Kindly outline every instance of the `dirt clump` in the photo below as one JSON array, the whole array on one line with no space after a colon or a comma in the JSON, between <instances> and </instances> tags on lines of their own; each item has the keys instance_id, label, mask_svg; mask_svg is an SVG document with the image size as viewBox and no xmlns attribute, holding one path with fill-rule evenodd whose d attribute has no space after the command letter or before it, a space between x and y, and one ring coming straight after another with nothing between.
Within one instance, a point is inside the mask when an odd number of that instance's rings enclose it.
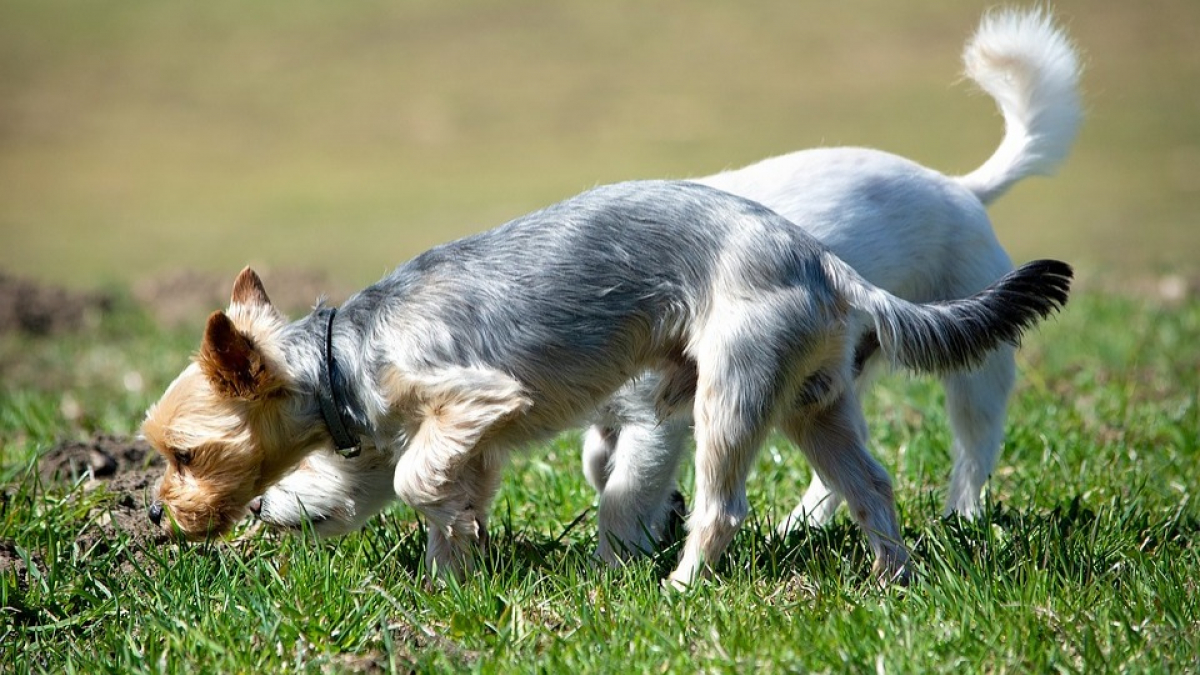
<instances>
[{"instance_id":1,"label":"dirt clump","mask_svg":"<svg viewBox=\"0 0 1200 675\"><path fill-rule=\"evenodd\" d=\"M77 526L68 525L63 534L69 539L56 549L59 562L87 561L91 565L99 564L119 578L154 569L161 554L170 555L173 548L159 549L170 542L170 535L149 520L147 513L148 502L163 471L163 461L145 442L111 435L98 435L86 441L65 441L40 457L36 468L44 489L55 491L68 489L66 508L80 514ZM48 553L35 547L22 548L16 541L4 539L0 541L0 582L10 586L7 611L17 623L40 623L54 619L40 605L39 592L30 596L31 584L48 573ZM39 491L11 486L1 493L3 509L13 508L15 500L40 500ZM86 509L77 509L74 505L86 504ZM38 505L30 504L35 513Z\"/></svg>"},{"instance_id":2,"label":"dirt clump","mask_svg":"<svg viewBox=\"0 0 1200 675\"><path fill-rule=\"evenodd\" d=\"M26 551L24 556L14 542L0 540L0 578L6 578L14 579L21 590L27 589L30 572L29 565L33 566L39 571L45 570L45 565L37 551ZM28 565L25 557L28 556Z\"/></svg>"},{"instance_id":3,"label":"dirt clump","mask_svg":"<svg viewBox=\"0 0 1200 675\"><path fill-rule=\"evenodd\" d=\"M39 472L45 482L73 481L85 477L95 480L120 478L110 488L128 480L130 475L153 473L157 476L162 472L163 460L145 441L104 434L99 434L86 441L67 441L59 444L41 457L38 464Z\"/></svg>"},{"instance_id":4,"label":"dirt clump","mask_svg":"<svg viewBox=\"0 0 1200 675\"><path fill-rule=\"evenodd\" d=\"M99 515L94 527L81 533L76 543L84 549L100 546L107 550L109 542L116 540L121 533L127 534L133 541L149 545L159 545L171 542L171 537L161 528L152 523L147 514L147 497L158 477L134 476L123 485L117 480L105 485L110 492L115 492L114 499L107 503L108 511Z\"/></svg>"},{"instance_id":5,"label":"dirt clump","mask_svg":"<svg viewBox=\"0 0 1200 675\"><path fill-rule=\"evenodd\" d=\"M136 540L160 543L166 540L165 532L150 522L146 514L150 494L163 472L164 463L161 457L144 441L112 435L99 434L86 441L69 441L61 443L42 456L38 464L39 473L45 483L72 482L86 478L83 488L87 493L102 487L112 494L112 499L103 501L109 512L97 516L97 527L82 534L78 542L85 548L110 539L123 530Z\"/></svg>"},{"instance_id":6,"label":"dirt clump","mask_svg":"<svg viewBox=\"0 0 1200 675\"><path fill-rule=\"evenodd\" d=\"M42 284L0 271L0 334L16 332L39 336L59 334L81 330L96 325L102 316L112 310L114 302L112 296L97 292L76 292L55 286Z\"/></svg>"}]
</instances>

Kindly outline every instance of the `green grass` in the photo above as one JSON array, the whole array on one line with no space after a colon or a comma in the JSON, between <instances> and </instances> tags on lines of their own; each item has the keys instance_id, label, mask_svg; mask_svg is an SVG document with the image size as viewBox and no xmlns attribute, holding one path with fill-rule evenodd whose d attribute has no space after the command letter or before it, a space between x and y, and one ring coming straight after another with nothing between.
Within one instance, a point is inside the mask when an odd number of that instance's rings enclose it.
<instances>
[{"instance_id":1,"label":"green grass","mask_svg":"<svg viewBox=\"0 0 1200 675\"><path fill-rule=\"evenodd\" d=\"M423 532L410 511L398 506L353 536L319 542L304 534L252 534L239 542L155 546L120 533L106 540L93 535L118 495L84 486L42 485L25 467L54 440L103 430L127 434L186 357L193 335L159 330L126 302L89 337L5 338L0 344L0 364L18 359L37 368L9 372L0 391L0 434L7 499L0 514L0 540L28 558L35 571L21 585L11 573L0 584L0 663L13 672L323 672L409 670L664 672L784 670L920 672L979 671L1179 671L1200 666L1200 511L1194 501L1200 448L1200 303L1171 306L1083 291L1065 313L1029 338L1021 356L1023 377L1012 403L1006 449L990 488L990 510L976 524L940 519L940 500L950 462L939 387L923 379L887 377L868 402L875 445L896 480L902 522L920 572L911 588L880 590L868 580L869 552L843 512L830 527L777 539L770 527L788 512L808 478L798 451L776 438L762 452L750 485L754 511L711 584L685 595L662 593L659 583L679 553L673 548L623 570L596 569L588 559L595 540L591 494L580 474L577 434L521 455L507 474L493 519L493 554L466 584L428 592L423 583ZM68 391L84 413L64 418L60 399ZM130 369L139 368L146 386L131 391L123 383Z\"/></svg>"}]
</instances>

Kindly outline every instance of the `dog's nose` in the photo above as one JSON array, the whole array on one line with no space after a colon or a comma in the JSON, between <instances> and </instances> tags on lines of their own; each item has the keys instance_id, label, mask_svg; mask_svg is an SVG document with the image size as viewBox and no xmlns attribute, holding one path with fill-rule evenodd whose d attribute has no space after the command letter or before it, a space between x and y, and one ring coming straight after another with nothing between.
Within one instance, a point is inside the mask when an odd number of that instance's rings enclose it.
<instances>
[{"instance_id":1,"label":"dog's nose","mask_svg":"<svg viewBox=\"0 0 1200 675\"><path fill-rule=\"evenodd\" d=\"M256 497L250 501L247 507L256 517L260 515L262 506L262 497Z\"/></svg>"},{"instance_id":2,"label":"dog's nose","mask_svg":"<svg viewBox=\"0 0 1200 675\"><path fill-rule=\"evenodd\" d=\"M148 517L154 525L159 525L162 518L164 509L162 503L158 501L154 501L150 506L148 510Z\"/></svg>"}]
</instances>

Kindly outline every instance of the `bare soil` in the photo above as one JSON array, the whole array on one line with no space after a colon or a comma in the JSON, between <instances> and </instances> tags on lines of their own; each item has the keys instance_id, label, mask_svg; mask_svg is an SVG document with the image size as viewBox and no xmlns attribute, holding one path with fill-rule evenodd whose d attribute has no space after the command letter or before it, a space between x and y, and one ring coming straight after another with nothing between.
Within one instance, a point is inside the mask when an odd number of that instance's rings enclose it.
<instances>
[{"instance_id":1,"label":"bare soil","mask_svg":"<svg viewBox=\"0 0 1200 675\"><path fill-rule=\"evenodd\" d=\"M103 498L87 500L92 506L81 522L81 529L71 544L77 555L107 556L120 576L155 567L145 551L169 543L169 537L148 520L147 507L149 496L162 473L163 461L145 442L108 435L98 435L86 441L69 441L60 444L41 457L37 467L44 486L65 488L83 480L82 490L71 493L73 498L91 497L100 489L105 490ZM35 605L26 606L25 598L32 582L49 570L43 553L35 548L20 549L15 542L0 539L0 579L13 584L8 610L17 622L37 622L45 619ZM7 488L1 495L0 515L18 493Z\"/></svg>"},{"instance_id":2,"label":"bare soil","mask_svg":"<svg viewBox=\"0 0 1200 675\"><path fill-rule=\"evenodd\" d=\"M41 457L38 464L39 472L45 484L87 480L84 487L89 491L103 486L114 498L104 502L112 510L98 520L99 530L97 537L113 538L120 531L128 533L138 540L153 541L166 541L162 531L151 523L146 514L150 493L163 472L163 459L144 441L100 433L87 441L68 441L60 444ZM81 539L89 539L86 532Z\"/></svg>"},{"instance_id":3,"label":"bare soil","mask_svg":"<svg viewBox=\"0 0 1200 675\"><path fill-rule=\"evenodd\" d=\"M0 577L6 577L15 576L20 588L25 588L28 582L29 568L24 557L15 544L5 541L0 541ZM29 562L40 569L45 567L41 557L36 551L27 551Z\"/></svg>"},{"instance_id":4,"label":"bare soil","mask_svg":"<svg viewBox=\"0 0 1200 675\"><path fill-rule=\"evenodd\" d=\"M149 445L142 441L104 434L100 434L86 441L65 441L43 455L39 461L39 471L44 482L73 481L83 477L110 480L118 477L123 479L129 474L152 473L156 476L161 474L162 459Z\"/></svg>"},{"instance_id":5,"label":"bare soil","mask_svg":"<svg viewBox=\"0 0 1200 675\"><path fill-rule=\"evenodd\" d=\"M19 332L34 335L50 335L76 331L96 324L102 315L111 310L113 303L112 298L104 293L92 292L75 292L17 277L0 271L0 333Z\"/></svg>"},{"instance_id":6,"label":"bare soil","mask_svg":"<svg viewBox=\"0 0 1200 675\"><path fill-rule=\"evenodd\" d=\"M89 516L89 524L79 535L74 544L84 550L106 549L124 533L137 544L156 545L169 541L167 535L147 518L149 496L163 471L163 460L145 442L111 435L98 435L86 441L67 441L50 450L39 460L38 470L44 485L69 485L82 479L84 494L103 488L109 496L101 500ZM0 541L0 576L14 571L19 584L24 585L28 572L26 562L11 542ZM29 551L30 560L39 565L36 551ZM141 562L130 558L121 564L137 564ZM6 502L12 497L6 492L4 498Z\"/></svg>"}]
</instances>

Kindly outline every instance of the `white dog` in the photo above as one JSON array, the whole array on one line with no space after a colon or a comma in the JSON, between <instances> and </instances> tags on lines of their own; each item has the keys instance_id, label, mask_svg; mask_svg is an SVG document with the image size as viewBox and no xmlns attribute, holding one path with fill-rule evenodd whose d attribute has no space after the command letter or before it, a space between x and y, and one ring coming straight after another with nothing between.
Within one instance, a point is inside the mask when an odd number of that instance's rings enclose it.
<instances>
[{"instance_id":1,"label":"white dog","mask_svg":"<svg viewBox=\"0 0 1200 675\"><path fill-rule=\"evenodd\" d=\"M760 202L815 236L870 282L910 301L925 302L967 297L1012 270L1010 259L995 237L985 207L1029 174L1052 174L1068 153L1082 118L1077 91L1080 67L1072 44L1044 12L999 11L986 16L964 51L966 74L997 101L1007 128L999 148L986 163L965 176L950 177L893 154L862 148L825 148L800 151L694 181ZM662 419L649 399L656 385L651 378L632 382L607 405L584 439L584 470L590 482L601 494L599 556L613 562L621 553L652 549L661 534L671 509L676 470L690 431L689 418ZM350 532L394 500L391 457L365 455L347 460L330 452L316 453L251 505L267 523L293 527L308 519L321 534ZM1015 379L1014 350L1006 346L995 350L978 369L943 375L948 415L954 434L954 464L945 511L971 517L979 512L981 491L994 466L1003 438L1007 400ZM842 499L816 477L788 522L827 523ZM859 336L857 387L862 390L879 359L872 333Z\"/></svg>"}]
</instances>

